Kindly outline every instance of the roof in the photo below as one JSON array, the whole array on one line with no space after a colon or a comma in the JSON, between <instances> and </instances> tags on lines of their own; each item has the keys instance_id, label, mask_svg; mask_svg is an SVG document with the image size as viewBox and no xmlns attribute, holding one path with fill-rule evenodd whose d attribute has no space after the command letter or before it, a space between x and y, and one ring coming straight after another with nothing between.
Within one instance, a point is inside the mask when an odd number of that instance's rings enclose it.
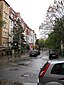
<instances>
[{"instance_id":1,"label":"roof","mask_svg":"<svg viewBox=\"0 0 64 85\"><path fill-rule=\"evenodd\" d=\"M61 58L57 59L49 60L48 62L52 64L63 63L64 63L64 58Z\"/></svg>"},{"instance_id":2,"label":"roof","mask_svg":"<svg viewBox=\"0 0 64 85\"><path fill-rule=\"evenodd\" d=\"M7 0L0 0L0 1L4 1L9 7L10 5L5 1Z\"/></svg>"}]
</instances>

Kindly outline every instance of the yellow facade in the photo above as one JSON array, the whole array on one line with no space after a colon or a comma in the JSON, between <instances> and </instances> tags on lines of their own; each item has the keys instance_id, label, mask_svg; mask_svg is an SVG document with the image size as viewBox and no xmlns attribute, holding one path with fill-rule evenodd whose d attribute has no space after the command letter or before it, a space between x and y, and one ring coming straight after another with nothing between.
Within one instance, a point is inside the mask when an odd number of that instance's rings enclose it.
<instances>
[{"instance_id":1,"label":"yellow facade","mask_svg":"<svg viewBox=\"0 0 64 85\"><path fill-rule=\"evenodd\" d=\"M0 46L8 47L9 36L8 38L9 34L9 7L8 3L4 0L0 0L0 7L1 5L0 9L1 13L0 18L3 22L4 20L4 24L2 28L0 28Z\"/></svg>"}]
</instances>

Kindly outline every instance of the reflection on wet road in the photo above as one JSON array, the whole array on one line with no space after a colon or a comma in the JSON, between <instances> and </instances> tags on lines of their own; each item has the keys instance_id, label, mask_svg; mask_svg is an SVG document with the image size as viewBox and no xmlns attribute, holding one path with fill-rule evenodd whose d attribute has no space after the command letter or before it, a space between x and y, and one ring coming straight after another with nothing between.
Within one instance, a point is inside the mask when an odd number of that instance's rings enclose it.
<instances>
[{"instance_id":1,"label":"reflection on wet road","mask_svg":"<svg viewBox=\"0 0 64 85\"><path fill-rule=\"evenodd\" d=\"M38 74L40 69L44 64L47 60L47 56L45 55L46 53L43 54L42 52L41 55L37 56L38 57L33 57L29 60L16 62L17 63L13 62L15 63L8 63L8 65L6 66L2 66L4 67L0 68L0 80L4 79L5 80L12 81L16 81L22 83L24 84L23 85L26 85L36 85L37 83L38 78ZM22 85L23 84L20 84L21 85Z\"/></svg>"}]
</instances>

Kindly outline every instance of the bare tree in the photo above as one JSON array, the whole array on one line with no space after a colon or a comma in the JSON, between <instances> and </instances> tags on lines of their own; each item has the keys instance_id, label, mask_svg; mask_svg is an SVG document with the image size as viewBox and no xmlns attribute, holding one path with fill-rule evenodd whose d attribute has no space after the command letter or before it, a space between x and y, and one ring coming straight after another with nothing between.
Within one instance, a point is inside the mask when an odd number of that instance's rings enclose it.
<instances>
[{"instance_id":1,"label":"bare tree","mask_svg":"<svg viewBox=\"0 0 64 85\"><path fill-rule=\"evenodd\" d=\"M54 0L54 4L49 6L49 7L46 14L44 22L43 22L39 28L40 29L44 30L42 31L46 30L46 33L44 34L48 34L52 32L53 31L53 27L55 23L55 19L58 18L62 18L60 17L64 16L64 0L59 0L61 1L57 0Z\"/></svg>"}]
</instances>

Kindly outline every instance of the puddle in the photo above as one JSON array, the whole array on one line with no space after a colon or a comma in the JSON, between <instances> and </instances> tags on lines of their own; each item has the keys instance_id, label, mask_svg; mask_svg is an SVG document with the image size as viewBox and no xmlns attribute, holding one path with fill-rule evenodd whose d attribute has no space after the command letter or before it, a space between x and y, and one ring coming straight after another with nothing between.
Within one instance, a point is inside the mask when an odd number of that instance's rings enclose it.
<instances>
[{"instance_id":1,"label":"puddle","mask_svg":"<svg viewBox=\"0 0 64 85\"><path fill-rule=\"evenodd\" d=\"M25 62L26 61L17 63L17 65L20 65L27 66L31 64L31 61L27 61Z\"/></svg>"},{"instance_id":2,"label":"puddle","mask_svg":"<svg viewBox=\"0 0 64 85\"><path fill-rule=\"evenodd\" d=\"M20 76L22 77L27 77L34 76L34 74L32 73L25 73Z\"/></svg>"},{"instance_id":3,"label":"puddle","mask_svg":"<svg viewBox=\"0 0 64 85\"><path fill-rule=\"evenodd\" d=\"M14 71L19 70L18 68L9 68L10 71Z\"/></svg>"},{"instance_id":4,"label":"puddle","mask_svg":"<svg viewBox=\"0 0 64 85\"><path fill-rule=\"evenodd\" d=\"M9 63L10 66L17 66L17 64L15 63Z\"/></svg>"},{"instance_id":5,"label":"puddle","mask_svg":"<svg viewBox=\"0 0 64 85\"><path fill-rule=\"evenodd\" d=\"M20 63L17 65L28 66L30 64Z\"/></svg>"}]
</instances>

